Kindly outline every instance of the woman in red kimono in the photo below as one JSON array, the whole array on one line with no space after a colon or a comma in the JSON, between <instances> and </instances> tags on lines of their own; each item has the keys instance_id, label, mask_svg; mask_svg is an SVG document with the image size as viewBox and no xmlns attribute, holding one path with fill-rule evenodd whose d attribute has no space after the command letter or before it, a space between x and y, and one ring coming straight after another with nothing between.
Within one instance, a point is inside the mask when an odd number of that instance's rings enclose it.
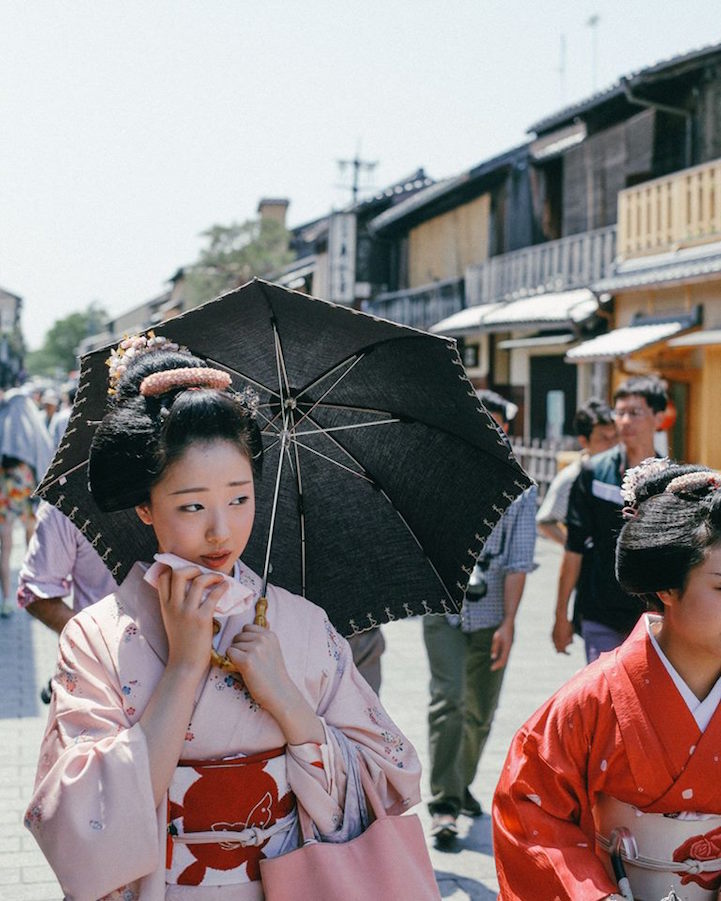
<instances>
[{"instance_id":1,"label":"woman in red kimono","mask_svg":"<svg viewBox=\"0 0 721 901\"><path fill-rule=\"evenodd\" d=\"M645 599L651 612L643 615L626 643L579 672L530 718L513 739L493 802L494 849L502 899L569 899L581 901L621 897L618 863L624 864L634 898L654 901L675 891L680 899L716 898L721 881L721 522L721 473L693 466L680 466L664 461L646 461L627 475L623 488L628 518L617 545L617 576L624 589Z\"/></svg>"},{"instance_id":2,"label":"woman in red kimono","mask_svg":"<svg viewBox=\"0 0 721 901\"><path fill-rule=\"evenodd\" d=\"M264 610L259 578L239 560L250 536L255 512L254 479L260 467L262 445L249 400L230 391L228 375L187 354L132 339L115 367L114 405L95 433L90 456L90 487L95 501L103 511L134 510L158 539L159 563L136 563L118 591L74 616L61 636L53 700L26 822L51 864L68 899L128 901L259 901L261 862L298 846L296 796L304 805L324 841L345 841L360 832L367 820L359 775L360 758L370 771L387 810L401 812L419 801L419 763L414 751L355 668L350 651L320 608L279 588L268 585ZM121 519L115 540L123 542Z\"/></svg>"}]
</instances>

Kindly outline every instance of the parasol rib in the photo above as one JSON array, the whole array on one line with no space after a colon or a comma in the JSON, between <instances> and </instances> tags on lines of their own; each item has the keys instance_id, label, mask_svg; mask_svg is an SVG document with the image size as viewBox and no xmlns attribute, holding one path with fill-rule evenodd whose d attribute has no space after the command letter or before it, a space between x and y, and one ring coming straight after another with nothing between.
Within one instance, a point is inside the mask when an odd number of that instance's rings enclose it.
<instances>
[{"instance_id":1,"label":"parasol rib","mask_svg":"<svg viewBox=\"0 0 721 901\"><path fill-rule=\"evenodd\" d=\"M254 387L265 392L274 397L278 397L279 395L261 383L242 373L218 361L206 357L207 362L219 367L245 381ZM274 423L274 419L272 420L265 414L261 412L260 407L265 405L259 405L257 409L260 414L269 426L275 427Z\"/></svg>"},{"instance_id":2,"label":"parasol rib","mask_svg":"<svg viewBox=\"0 0 721 901\"><path fill-rule=\"evenodd\" d=\"M272 545L278 502L280 482L282 473L284 455L288 438L288 434L285 430L281 439L281 451L279 455L278 467L276 477L269 529L263 572L263 584L261 596L265 598L266 594Z\"/></svg>"},{"instance_id":3,"label":"parasol rib","mask_svg":"<svg viewBox=\"0 0 721 901\"><path fill-rule=\"evenodd\" d=\"M321 431L324 434L335 432L351 430L400 423L400 419L395 418L386 420L367 422L341 426L324 427ZM319 431L297 431L293 428L293 436L299 436L316 435Z\"/></svg>"},{"instance_id":4,"label":"parasol rib","mask_svg":"<svg viewBox=\"0 0 721 901\"><path fill-rule=\"evenodd\" d=\"M372 484L375 484L374 480L369 476L363 472L359 472L348 467L338 461L307 445L302 442L294 441L294 444L334 465L350 474L362 479Z\"/></svg>"},{"instance_id":5,"label":"parasol rib","mask_svg":"<svg viewBox=\"0 0 721 901\"><path fill-rule=\"evenodd\" d=\"M312 402L310 409L304 412L303 415L296 425L298 425L315 410L318 405L322 403L323 399L346 378L357 364L364 358L365 354L361 354L355 358L351 364L341 376L326 390L321 395L316 401ZM311 384L301 391L298 397L302 396L306 392L313 386Z\"/></svg>"},{"instance_id":6,"label":"parasol rib","mask_svg":"<svg viewBox=\"0 0 721 901\"><path fill-rule=\"evenodd\" d=\"M298 497L300 533L301 569L301 578L302 596L306 598L306 547L305 514L303 488L299 455L297 442L293 442L293 453L296 465L295 468ZM293 415L291 411L291 419L293 419Z\"/></svg>"},{"instance_id":7,"label":"parasol rib","mask_svg":"<svg viewBox=\"0 0 721 901\"><path fill-rule=\"evenodd\" d=\"M222 362L213 359L209 357L205 357L207 363L222 369L237 376L257 388L274 396L279 397L278 393L274 391L270 388L249 376L233 368Z\"/></svg>"},{"instance_id":8,"label":"parasol rib","mask_svg":"<svg viewBox=\"0 0 721 901\"><path fill-rule=\"evenodd\" d=\"M444 591L447 596L455 606L455 602L438 571L414 531L393 501L377 480L371 477L369 479L379 491L394 511L419 548L423 553L430 567L437 578ZM327 439L350 458L361 470L366 471L362 465L351 452L331 435L327 434L317 422L309 415L310 421L318 426L318 432L326 435Z\"/></svg>"}]
</instances>

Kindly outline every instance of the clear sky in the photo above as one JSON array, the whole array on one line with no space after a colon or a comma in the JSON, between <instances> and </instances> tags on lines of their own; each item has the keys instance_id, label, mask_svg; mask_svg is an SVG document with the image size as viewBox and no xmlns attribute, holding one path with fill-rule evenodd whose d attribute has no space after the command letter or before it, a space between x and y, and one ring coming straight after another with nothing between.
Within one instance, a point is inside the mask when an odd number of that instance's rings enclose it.
<instances>
[{"instance_id":1,"label":"clear sky","mask_svg":"<svg viewBox=\"0 0 721 901\"><path fill-rule=\"evenodd\" d=\"M115 0L0 0L0 286L24 297L23 330L31 349L38 346L54 320L97 300L113 315L160 293L175 269L196 259L205 227L255 217L258 200L264 195L290 198L289 225L302 223L348 201L336 161L356 154L378 163L371 181L379 189L422 166L434 178L452 175L524 140L527 127L547 114L653 62L721 40L720 0L349 0ZM562 75L562 35L566 50Z\"/></svg>"}]
</instances>

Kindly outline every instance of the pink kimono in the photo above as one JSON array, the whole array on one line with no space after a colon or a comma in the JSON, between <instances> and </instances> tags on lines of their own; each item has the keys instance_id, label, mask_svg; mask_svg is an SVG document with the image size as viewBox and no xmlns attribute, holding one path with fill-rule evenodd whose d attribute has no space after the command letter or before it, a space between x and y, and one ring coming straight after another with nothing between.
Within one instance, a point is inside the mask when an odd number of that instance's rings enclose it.
<instances>
[{"instance_id":1,"label":"pink kimono","mask_svg":"<svg viewBox=\"0 0 721 901\"><path fill-rule=\"evenodd\" d=\"M177 845L167 836L183 791L197 779L197 772L179 767L181 788L170 786L179 796L154 808L145 735L138 721L165 667L167 644L156 592L143 579L145 566L137 563L116 593L78 613L62 633L50 718L41 748L35 791L25 819L55 872L68 901L95 901L101 897L129 901L263 899L256 862L241 867L247 878L235 884L223 884L225 873L205 866L209 859L202 846ZM278 636L288 672L323 722L326 738L324 745L287 746L274 718L256 704L241 682L213 666L199 686L180 761L203 761L258 756L278 748L281 754L260 765L267 799L274 798L278 821L287 816L295 794L302 802L323 835L333 836L343 824L346 772L342 734L362 752L388 811L399 814L419 801L420 765L414 750L393 723L354 666L348 643L337 634L321 608L280 588L268 586L268 625ZM224 620L215 646L222 655L233 638L254 617L253 603L238 613L232 611ZM241 811L230 810L227 791L221 799L220 828L236 829L249 824ZM260 579L241 565L239 580L253 600L259 593ZM255 856L273 856L286 850L274 835ZM208 883L187 885L188 874L219 876ZM226 843L219 846L242 862L237 844Z\"/></svg>"}]
</instances>

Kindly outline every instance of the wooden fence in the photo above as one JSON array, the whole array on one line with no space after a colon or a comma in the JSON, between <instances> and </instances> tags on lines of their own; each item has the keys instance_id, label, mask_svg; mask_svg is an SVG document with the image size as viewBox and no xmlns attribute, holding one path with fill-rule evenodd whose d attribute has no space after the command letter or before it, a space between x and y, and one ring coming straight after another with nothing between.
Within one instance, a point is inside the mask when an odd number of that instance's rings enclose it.
<instances>
[{"instance_id":1,"label":"wooden fence","mask_svg":"<svg viewBox=\"0 0 721 901\"><path fill-rule=\"evenodd\" d=\"M559 458L567 457L566 463L574 458L577 447L575 439L569 438L558 441L541 441L537 439L532 440L530 445L523 444L520 440L512 439L512 448L521 466L538 485L538 497L539 501L543 499L550 483L559 469Z\"/></svg>"}]
</instances>

